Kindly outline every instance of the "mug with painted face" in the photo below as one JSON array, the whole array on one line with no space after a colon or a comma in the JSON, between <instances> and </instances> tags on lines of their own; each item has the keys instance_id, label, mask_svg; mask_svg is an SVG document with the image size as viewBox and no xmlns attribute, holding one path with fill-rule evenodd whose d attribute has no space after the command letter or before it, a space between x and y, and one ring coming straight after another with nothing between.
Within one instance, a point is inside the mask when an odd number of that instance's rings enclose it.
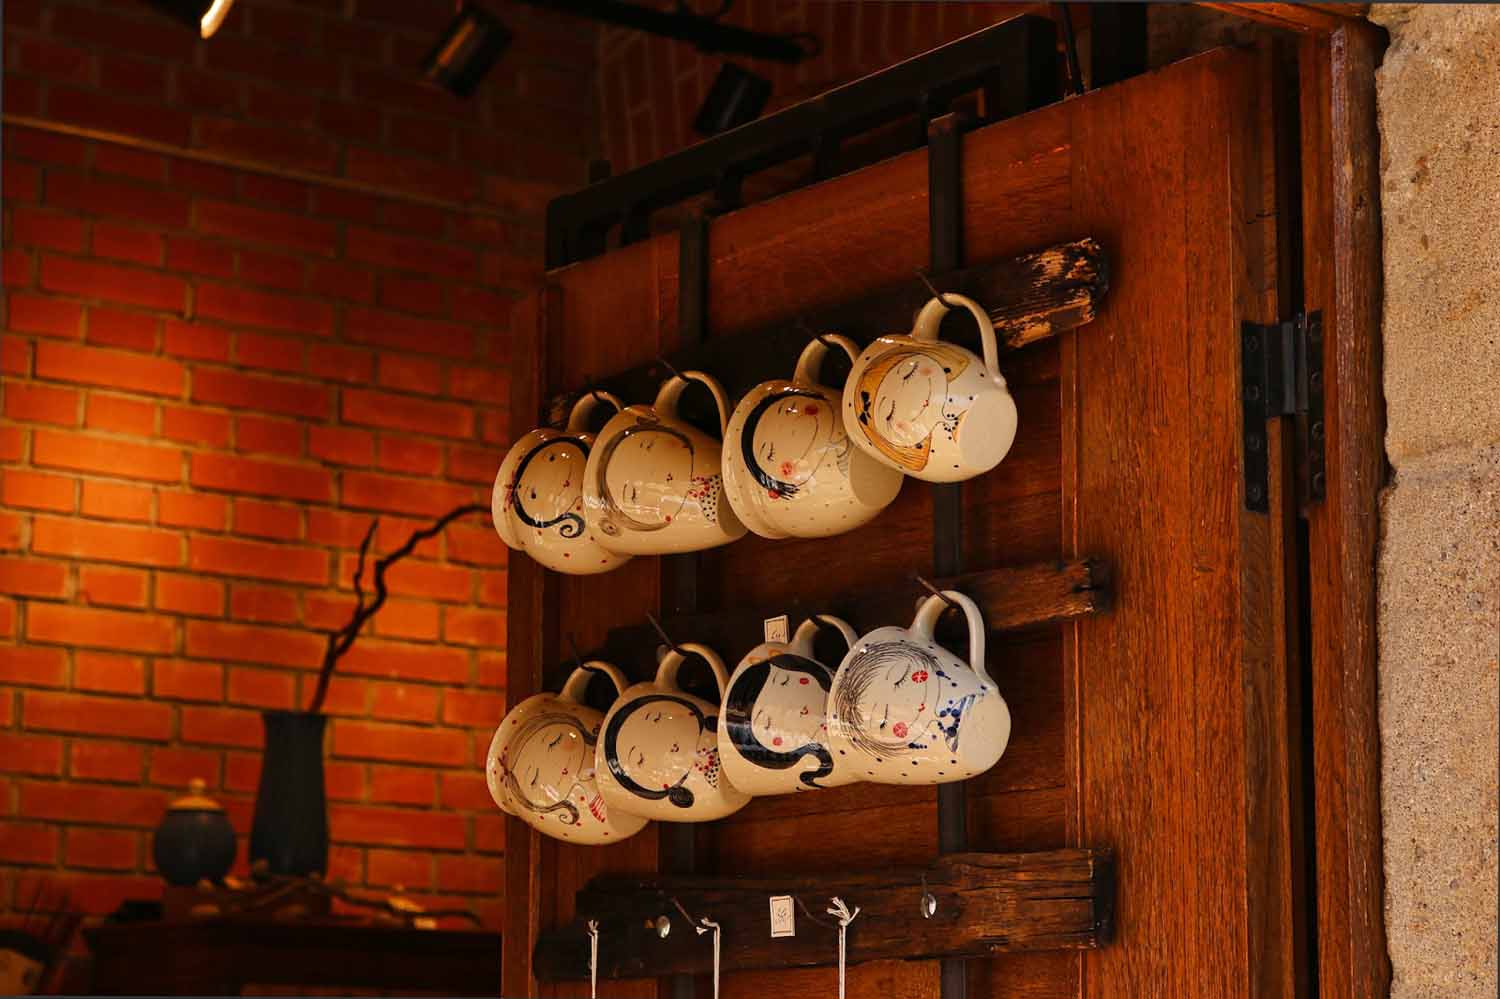
<instances>
[{"instance_id":1,"label":"mug with painted face","mask_svg":"<svg viewBox=\"0 0 1500 999\"><path fill-rule=\"evenodd\" d=\"M801 623L790 643L764 643L747 654L733 673L725 694L719 731L720 757L725 774L737 789L753 796L784 794L851 783L859 779L845 757L837 760L829 745L826 720L827 702L835 671L815 659L814 639L823 624L838 631L850 649L858 638L847 622L829 615L818 615Z\"/></svg>"},{"instance_id":2,"label":"mug with painted face","mask_svg":"<svg viewBox=\"0 0 1500 999\"><path fill-rule=\"evenodd\" d=\"M588 458L584 474L584 506L588 526L603 547L620 555L677 553L703 550L739 539L747 530L728 503L722 500L721 444L677 416L678 400L691 381L707 386L716 401L721 434L728 418L728 403L717 381L699 372L688 372L666 380L652 406L629 405L606 424Z\"/></svg>"},{"instance_id":3,"label":"mug with painted face","mask_svg":"<svg viewBox=\"0 0 1500 999\"><path fill-rule=\"evenodd\" d=\"M511 447L497 474L492 493L492 519L496 531L509 548L527 553L540 564L559 572L582 575L610 571L630 558L602 547L587 527L584 515L583 491L586 462L596 437L585 430L588 413L601 402L619 411L624 407L617 398L607 393L597 392L584 395L574 404L565 430L542 428L527 433Z\"/></svg>"},{"instance_id":4,"label":"mug with painted face","mask_svg":"<svg viewBox=\"0 0 1500 999\"><path fill-rule=\"evenodd\" d=\"M491 797L500 808L548 836L575 844L600 845L621 841L641 831L647 820L629 812L612 810L601 795L596 778L595 749L604 715L583 702L589 682L594 674L606 675L619 695L627 685L623 674L611 664L593 660L573 671L559 694L543 693L525 699L506 715L492 737L486 761L486 778Z\"/></svg>"},{"instance_id":5,"label":"mug with painted face","mask_svg":"<svg viewBox=\"0 0 1500 999\"><path fill-rule=\"evenodd\" d=\"M1009 710L985 667L985 629L978 607L966 596L953 590L943 594L961 607L968 621L970 660L967 664L937 643L933 632L947 604L940 595L924 600L909 630L894 626L877 629L862 637L839 666L829 697L829 738L839 765L850 764L858 780L891 784L933 784L968 779L986 771L999 760L1007 745L1011 726Z\"/></svg>"},{"instance_id":6,"label":"mug with painted face","mask_svg":"<svg viewBox=\"0 0 1500 999\"><path fill-rule=\"evenodd\" d=\"M868 346L857 360L843 391L843 420L849 436L861 450L885 464L915 478L935 482L956 482L982 474L997 466L1012 446L1017 428L1017 409L997 364L997 346L992 322L984 309L970 298L951 294L931 299L918 314L912 333L883 336ZM949 302L960 304L972 314L980 327L984 360L964 348L937 340L942 319L949 310Z\"/></svg>"},{"instance_id":7,"label":"mug with painted face","mask_svg":"<svg viewBox=\"0 0 1500 999\"><path fill-rule=\"evenodd\" d=\"M602 734L596 750L600 790L611 809L662 821L689 822L709 821L733 814L751 800L735 788L722 771L718 745L719 707L679 689L676 677L685 657L673 649L662 659L655 681L633 685L614 703L604 720ZM689 643L681 647L706 659L714 674L721 699L726 685L726 669L717 655L705 646Z\"/></svg>"},{"instance_id":8,"label":"mug with painted face","mask_svg":"<svg viewBox=\"0 0 1500 999\"><path fill-rule=\"evenodd\" d=\"M818 370L832 343L855 361L859 348L844 336L828 335L809 343L800 356L792 381L766 381L749 392L737 405L726 429L723 468L726 495L734 510L753 532L764 537L824 537L852 530L869 522L897 497L903 475L854 447L838 412L840 392L818 383Z\"/></svg>"}]
</instances>

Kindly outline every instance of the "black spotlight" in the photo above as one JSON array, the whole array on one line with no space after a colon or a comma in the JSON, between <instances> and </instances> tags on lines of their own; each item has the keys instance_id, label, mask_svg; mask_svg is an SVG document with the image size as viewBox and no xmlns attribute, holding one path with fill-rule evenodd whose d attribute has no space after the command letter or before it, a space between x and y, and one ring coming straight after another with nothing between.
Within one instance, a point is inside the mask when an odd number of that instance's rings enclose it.
<instances>
[{"instance_id":1,"label":"black spotlight","mask_svg":"<svg viewBox=\"0 0 1500 999\"><path fill-rule=\"evenodd\" d=\"M439 85L460 97L470 96L514 37L512 33L490 12L476 5L464 3L423 61L423 72L428 81Z\"/></svg>"},{"instance_id":2,"label":"black spotlight","mask_svg":"<svg viewBox=\"0 0 1500 999\"><path fill-rule=\"evenodd\" d=\"M745 124L755 119L765 107L773 87L769 80L732 63L724 63L701 106L693 124L694 130L702 135L711 136Z\"/></svg>"},{"instance_id":3,"label":"black spotlight","mask_svg":"<svg viewBox=\"0 0 1500 999\"><path fill-rule=\"evenodd\" d=\"M151 6L199 31L202 38L207 39L216 32L229 12L234 0L148 0Z\"/></svg>"}]
</instances>

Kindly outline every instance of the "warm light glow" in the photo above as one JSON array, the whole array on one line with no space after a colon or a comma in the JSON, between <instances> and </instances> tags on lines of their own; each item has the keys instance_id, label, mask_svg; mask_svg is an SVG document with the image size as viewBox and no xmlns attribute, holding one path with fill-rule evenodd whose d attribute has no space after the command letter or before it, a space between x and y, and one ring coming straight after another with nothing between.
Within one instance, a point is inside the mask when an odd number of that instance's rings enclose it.
<instances>
[{"instance_id":1,"label":"warm light glow","mask_svg":"<svg viewBox=\"0 0 1500 999\"><path fill-rule=\"evenodd\" d=\"M201 20L201 37L205 39L209 38L217 31L233 4L234 0L213 0L212 4Z\"/></svg>"}]
</instances>

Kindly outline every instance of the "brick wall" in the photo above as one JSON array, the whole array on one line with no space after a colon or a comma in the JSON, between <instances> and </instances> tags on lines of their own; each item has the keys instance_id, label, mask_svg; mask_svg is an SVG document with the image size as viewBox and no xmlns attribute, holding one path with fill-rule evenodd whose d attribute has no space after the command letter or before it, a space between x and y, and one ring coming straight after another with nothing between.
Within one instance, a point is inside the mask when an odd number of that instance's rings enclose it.
<instances>
[{"instance_id":1,"label":"brick wall","mask_svg":"<svg viewBox=\"0 0 1500 999\"><path fill-rule=\"evenodd\" d=\"M502 7L518 41L470 103L418 85L416 65L452 6L407 0L240 0L219 36L206 43L135 3L5 0L4 328L0 352L0 913L24 904L37 874L63 882L89 913L107 913L124 897L156 897L149 833L175 791L200 776L227 807L245 847L258 775L261 709L306 705L327 630L348 620L354 555L370 518L381 517L377 549L391 550L416 526L460 503L485 500L506 439L506 324L510 302L540 273L541 211L552 191L578 183L592 148L592 39L572 26ZM328 786L335 877L473 908L495 926L501 907L503 825L484 788L480 763L504 700L505 549L477 516L425 545L390 574L393 597L344 663L329 695ZM155 141L150 149L16 125L16 116ZM295 180L260 166L300 170Z\"/></svg>"}]
</instances>

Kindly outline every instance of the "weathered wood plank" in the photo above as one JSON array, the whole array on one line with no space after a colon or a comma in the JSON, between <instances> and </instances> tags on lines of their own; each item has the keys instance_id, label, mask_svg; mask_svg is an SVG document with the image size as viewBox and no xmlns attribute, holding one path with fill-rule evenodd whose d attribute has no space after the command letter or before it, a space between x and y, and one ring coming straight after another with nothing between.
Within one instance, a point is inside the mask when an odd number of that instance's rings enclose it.
<instances>
[{"instance_id":1,"label":"weathered wood plank","mask_svg":"<svg viewBox=\"0 0 1500 999\"><path fill-rule=\"evenodd\" d=\"M892 958L915 959L1022 951L1098 948L1112 939L1115 884L1113 852L1101 849L1066 849L1032 854L951 853L929 867L765 879L665 878L600 878L590 884L577 898L580 921L541 938L533 961L540 980L575 979L588 976L589 939L583 919L599 919L599 973L604 979L711 970L712 956L708 939L692 932L677 907L721 924L721 965L724 971L822 966L836 963L836 924L823 911L833 895L862 910L848 932L849 963ZM794 937L771 939L768 897L791 894L800 902ZM918 906L924 884L937 900L936 914L924 920ZM665 914L674 925L665 939L647 924Z\"/></svg>"}]
</instances>

